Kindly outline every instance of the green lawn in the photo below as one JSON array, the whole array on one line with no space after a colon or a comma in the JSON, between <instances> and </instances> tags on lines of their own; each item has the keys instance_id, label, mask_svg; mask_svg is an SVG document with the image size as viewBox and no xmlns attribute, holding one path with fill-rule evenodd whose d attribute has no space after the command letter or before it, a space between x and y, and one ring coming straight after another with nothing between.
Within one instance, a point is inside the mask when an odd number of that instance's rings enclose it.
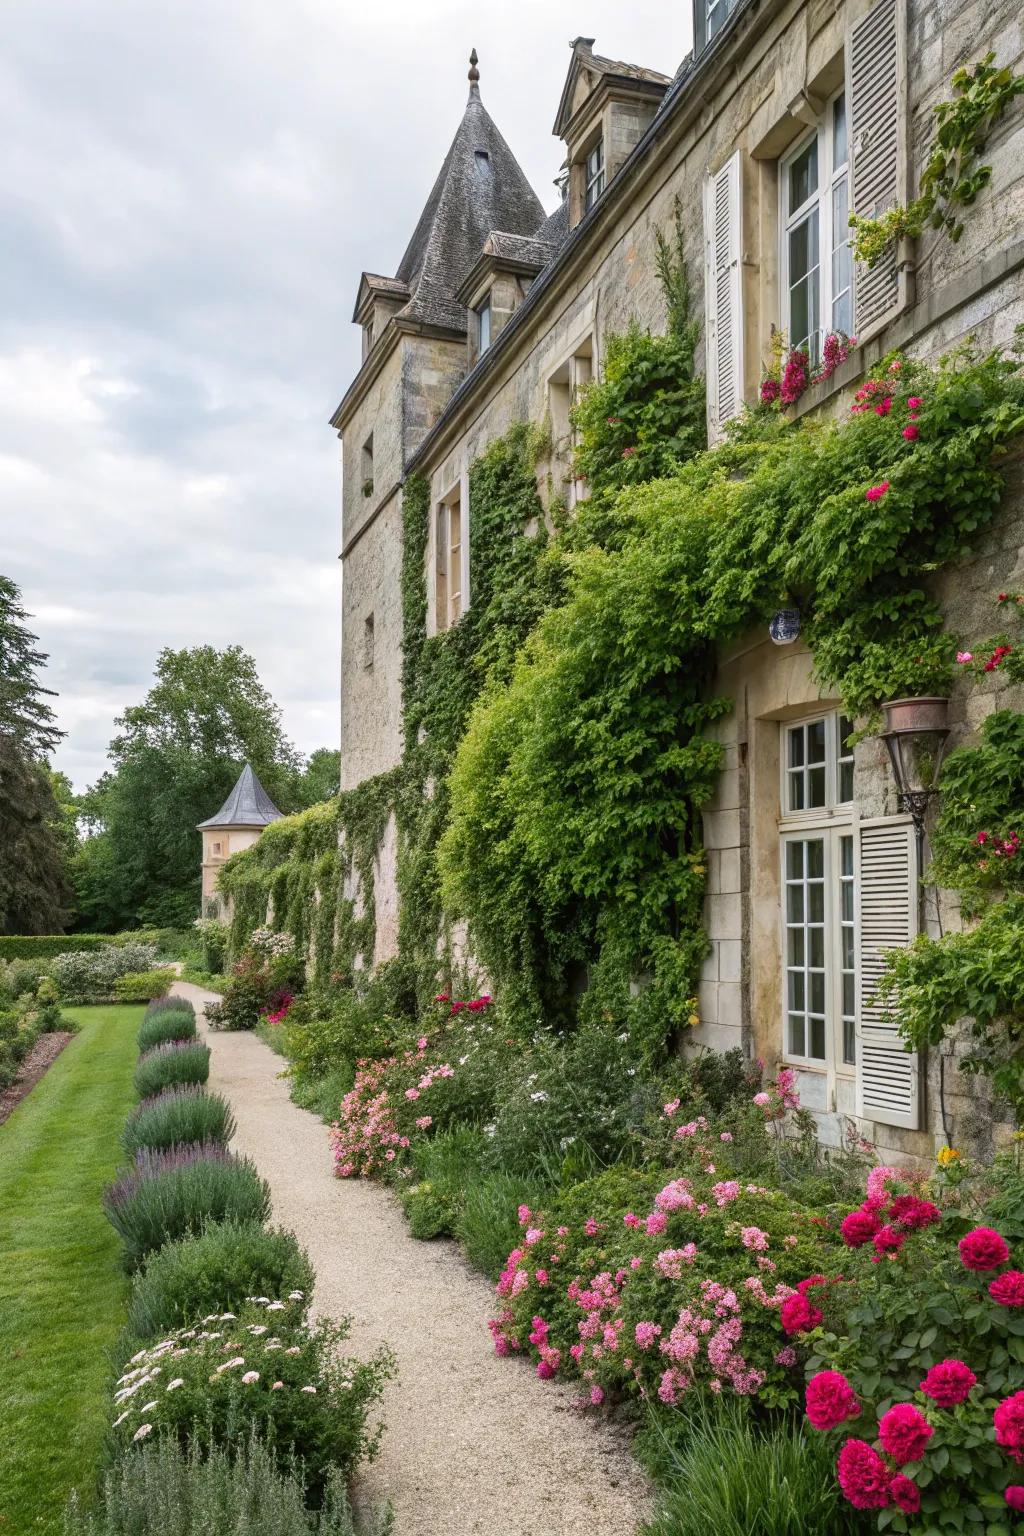
<instances>
[{"instance_id":1,"label":"green lawn","mask_svg":"<svg viewBox=\"0 0 1024 1536\"><path fill-rule=\"evenodd\" d=\"M61 1532L63 1507L72 1486L90 1493L108 1417L108 1352L122 1327L125 1279L120 1267L120 1245L101 1208L101 1194L120 1160L119 1135L134 1098L132 1076L137 1056L135 1039L143 1010L140 1006L69 1008L81 1028L48 1072L0 1129L0 1533Z\"/></svg>"}]
</instances>

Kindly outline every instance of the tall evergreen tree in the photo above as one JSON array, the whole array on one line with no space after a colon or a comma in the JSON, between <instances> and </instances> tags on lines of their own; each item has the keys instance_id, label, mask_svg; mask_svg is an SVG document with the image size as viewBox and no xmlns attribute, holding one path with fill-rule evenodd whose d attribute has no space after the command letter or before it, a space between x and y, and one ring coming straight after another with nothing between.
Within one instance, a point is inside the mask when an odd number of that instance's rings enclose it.
<instances>
[{"instance_id":1,"label":"tall evergreen tree","mask_svg":"<svg viewBox=\"0 0 1024 1536\"><path fill-rule=\"evenodd\" d=\"M28 628L19 588L8 578L0 575L0 933L41 933L62 931L67 916L68 900L66 836L45 757L62 737L47 699L55 695L39 682L38 672L48 658L35 647L37 638Z\"/></svg>"}]
</instances>

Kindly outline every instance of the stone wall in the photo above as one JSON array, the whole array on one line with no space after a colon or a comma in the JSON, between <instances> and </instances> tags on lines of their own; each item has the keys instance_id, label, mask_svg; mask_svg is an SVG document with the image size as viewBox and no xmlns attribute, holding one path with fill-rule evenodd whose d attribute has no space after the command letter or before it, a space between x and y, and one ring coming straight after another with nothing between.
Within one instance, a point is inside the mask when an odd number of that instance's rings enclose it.
<instances>
[{"instance_id":1,"label":"stone wall","mask_svg":"<svg viewBox=\"0 0 1024 1536\"><path fill-rule=\"evenodd\" d=\"M779 159L807 130L801 112L842 85L847 26L869 8L866 0L763 0L740 15L728 46L711 48L639 163L628 164L568 246L552 279L537 282L523 313L446 412L467 355L450 342L438 342L431 357L405 351L397 396L394 377L361 407L354 440L375 412L392 416L400 399L406 463L429 431L423 463L435 504L467 476L471 461L515 422L550 423L551 377L585 345L599 374L607 336L631 324L662 330L666 314L655 265L657 232L670 232L677 197L682 206L686 256L701 318L705 253L704 182L738 148L742 153L743 394L754 400L773 324L779 324ZM761 634L723 655L718 684L737 704L720 728L727 755L722 784L706 816L709 954L701 985L701 1040L719 1049L737 1043L771 1061L779 1057L781 1024L778 814L778 724L825 704L813 680L810 656L799 644L780 652ZM931 358L972 334L983 345L1006 343L1024 316L1024 135L1017 106L994 133L988 152L994 181L968 213L959 245L927 233L918 244L916 280L905 311L857 352L829 384L807 392L798 412L841 413L861 373L894 345ZM351 785L397 760L400 629L398 605L400 522L396 500L346 560L343 781ZM908 146L918 175L930 137L934 104L949 96L952 71L994 49L999 63L1022 68L1022 22L1017 3L908 0ZM968 564L939 583L951 630L973 639L995 628L991 599L1000 586L1024 584L1019 468L1004 514ZM869 738L856 749L856 797L863 815L894 813L894 796L882 744ZM927 1066L927 1133L874 1127L880 1148L890 1156L926 1155L945 1134L938 1098L938 1061ZM834 1141L855 1101L852 1078L804 1073L804 1097L819 1110L823 1134ZM956 1136L972 1122L992 1125L979 1083L962 1078L950 1061L945 1072L946 1127ZM387 955L395 907L390 858L382 857L377 881L378 959ZM567 493L569 442L562 441L540 467L540 489L547 498ZM360 614L372 605L380 670L372 679L358 673ZM988 692L954 703L954 740L975 729L996 695ZM397 440L390 418L384 440Z\"/></svg>"}]
</instances>

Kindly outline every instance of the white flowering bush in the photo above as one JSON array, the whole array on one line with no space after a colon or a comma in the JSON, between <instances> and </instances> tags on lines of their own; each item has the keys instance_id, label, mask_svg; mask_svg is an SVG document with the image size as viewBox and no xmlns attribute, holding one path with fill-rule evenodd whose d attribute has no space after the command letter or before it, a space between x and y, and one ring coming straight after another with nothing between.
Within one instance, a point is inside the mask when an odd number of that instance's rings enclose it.
<instances>
[{"instance_id":1,"label":"white flowering bush","mask_svg":"<svg viewBox=\"0 0 1024 1536\"><path fill-rule=\"evenodd\" d=\"M51 963L51 971L62 1001L66 1003L84 1003L114 1000L115 984L120 978L135 973L145 973L154 970L158 951L157 944L134 942L118 945L103 945L94 950L74 951L55 956Z\"/></svg>"},{"instance_id":2,"label":"white flowering bush","mask_svg":"<svg viewBox=\"0 0 1024 1536\"><path fill-rule=\"evenodd\" d=\"M154 1346L134 1354L116 1384L112 1427L115 1440L126 1452L164 1435L202 1450L234 1441L241 1429L259 1434L272 1448L282 1470L296 1457L303 1459L311 1501L320 1501L332 1466L347 1476L361 1457L375 1455L381 1429L368 1426L368 1411L393 1368L390 1352L382 1348L368 1362L341 1358L337 1347L349 1334L350 1321L306 1323L304 1293L294 1290L285 1300L251 1297L238 1313L211 1314L194 1326L174 1331Z\"/></svg>"},{"instance_id":3,"label":"white flowering bush","mask_svg":"<svg viewBox=\"0 0 1024 1536\"><path fill-rule=\"evenodd\" d=\"M278 932L266 927L254 929L250 937L248 947L265 959L280 959L295 954L295 942L292 936L284 932Z\"/></svg>"}]
</instances>

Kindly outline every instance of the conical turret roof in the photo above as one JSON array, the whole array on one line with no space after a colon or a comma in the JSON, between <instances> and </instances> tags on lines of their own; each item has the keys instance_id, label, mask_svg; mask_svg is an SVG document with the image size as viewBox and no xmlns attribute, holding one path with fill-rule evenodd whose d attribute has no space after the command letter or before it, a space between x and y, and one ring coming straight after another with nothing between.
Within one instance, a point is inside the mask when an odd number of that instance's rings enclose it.
<instances>
[{"instance_id":1,"label":"conical turret roof","mask_svg":"<svg viewBox=\"0 0 1024 1536\"><path fill-rule=\"evenodd\" d=\"M466 310L454 297L492 230L532 237L546 218L544 208L481 99L474 51L470 76L471 86L464 115L395 276L409 288L412 297L401 313L411 318L460 330L466 327Z\"/></svg>"},{"instance_id":2,"label":"conical turret roof","mask_svg":"<svg viewBox=\"0 0 1024 1536\"><path fill-rule=\"evenodd\" d=\"M216 815L197 825L199 829L242 827L263 827L283 816L273 802L250 765L246 763L233 789Z\"/></svg>"}]
</instances>

